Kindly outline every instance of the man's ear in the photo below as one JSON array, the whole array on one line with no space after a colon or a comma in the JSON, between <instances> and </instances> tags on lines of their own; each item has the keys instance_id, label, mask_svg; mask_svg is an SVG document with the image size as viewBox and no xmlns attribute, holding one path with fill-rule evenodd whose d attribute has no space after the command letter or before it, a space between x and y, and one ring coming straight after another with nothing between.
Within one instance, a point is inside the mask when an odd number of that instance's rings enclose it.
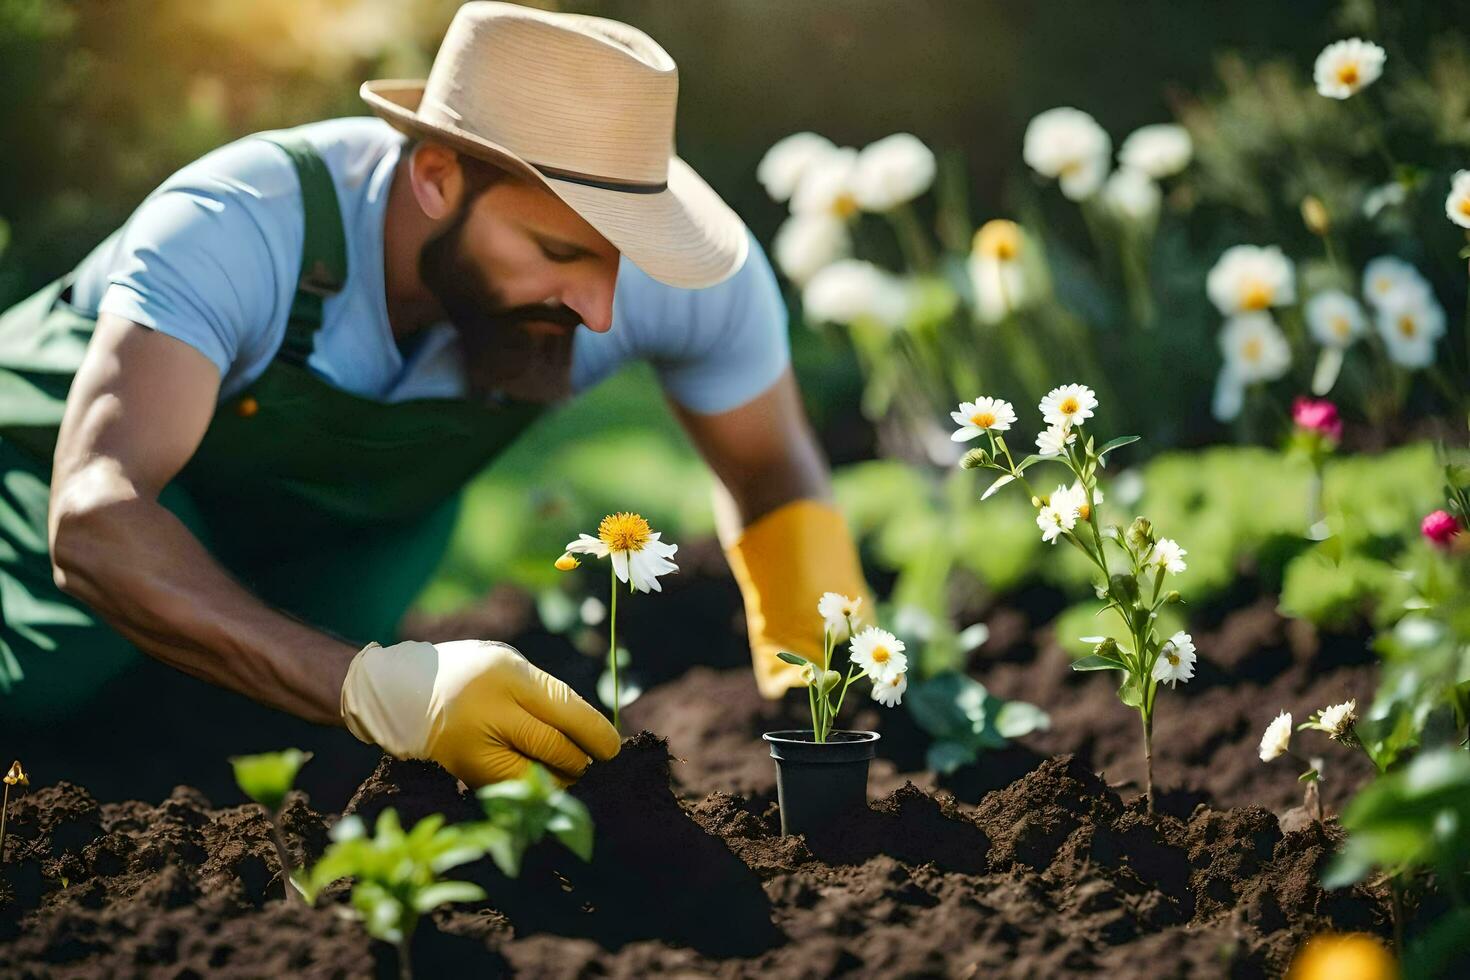
<instances>
[{"instance_id":1,"label":"man's ear","mask_svg":"<svg viewBox=\"0 0 1470 980\"><path fill-rule=\"evenodd\" d=\"M415 147L410 163L410 184L417 203L427 217L435 221L443 220L455 212L464 192L464 176L456 153L452 149L433 142L423 142Z\"/></svg>"}]
</instances>

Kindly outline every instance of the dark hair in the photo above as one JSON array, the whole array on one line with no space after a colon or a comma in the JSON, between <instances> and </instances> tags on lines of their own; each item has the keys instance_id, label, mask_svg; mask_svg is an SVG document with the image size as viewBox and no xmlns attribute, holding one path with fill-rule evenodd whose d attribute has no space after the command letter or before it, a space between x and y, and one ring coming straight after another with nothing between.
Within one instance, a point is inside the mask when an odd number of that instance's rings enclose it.
<instances>
[{"instance_id":1,"label":"dark hair","mask_svg":"<svg viewBox=\"0 0 1470 980\"><path fill-rule=\"evenodd\" d=\"M456 154L466 181L467 193L464 202L466 206L495 184L505 179L512 179L512 174L504 168L484 160L472 156L462 151L449 147ZM401 157L407 159L422 144L434 141L413 137L404 144Z\"/></svg>"}]
</instances>

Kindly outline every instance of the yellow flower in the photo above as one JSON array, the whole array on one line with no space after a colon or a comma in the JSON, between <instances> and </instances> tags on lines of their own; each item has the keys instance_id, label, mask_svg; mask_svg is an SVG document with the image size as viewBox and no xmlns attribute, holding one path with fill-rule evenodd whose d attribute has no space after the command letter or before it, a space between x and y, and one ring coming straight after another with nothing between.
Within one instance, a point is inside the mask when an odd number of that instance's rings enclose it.
<instances>
[{"instance_id":1,"label":"yellow flower","mask_svg":"<svg viewBox=\"0 0 1470 980\"><path fill-rule=\"evenodd\" d=\"M1020 229L1016 222L1003 219L994 219L985 224L975 233L972 250L973 254L1001 262L1009 262L1017 259L1021 251L1022 241Z\"/></svg>"},{"instance_id":2,"label":"yellow flower","mask_svg":"<svg viewBox=\"0 0 1470 980\"><path fill-rule=\"evenodd\" d=\"M15 760L7 772L3 777L3 782L8 785L16 785L29 786L29 781L28 776L23 769L19 760Z\"/></svg>"},{"instance_id":3,"label":"yellow flower","mask_svg":"<svg viewBox=\"0 0 1470 980\"><path fill-rule=\"evenodd\" d=\"M555 568L560 571L570 571L580 566L581 563L579 559L569 553L564 553L554 563Z\"/></svg>"},{"instance_id":4,"label":"yellow flower","mask_svg":"<svg viewBox=\"0 0 1470 980\"><path fill-rule=\"evenodd\" d=\"M1287 980L1397 980L1399 971L1393 957L1379 941L1365 934L1321 934L1309 940L1295 958L1287 974Z\"/></svg>"}]
</instances>

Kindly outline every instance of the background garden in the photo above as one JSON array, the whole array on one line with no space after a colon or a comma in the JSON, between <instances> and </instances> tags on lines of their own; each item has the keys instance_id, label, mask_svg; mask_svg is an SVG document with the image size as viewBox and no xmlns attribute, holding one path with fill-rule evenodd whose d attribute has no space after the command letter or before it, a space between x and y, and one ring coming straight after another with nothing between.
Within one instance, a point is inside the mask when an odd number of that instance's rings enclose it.
<instances>
[{"instance_id":1,"label":"background garden","mask_svg":"<svg viewBox=\"0 0 1470 980\"><path fill-rule=\"evenodd\" d=\"M1470 783L1464 752L1470 632L1464 496L1470 380L1466 188L1454 176L1470 166L1470 25L1452 3L1252 2L1218 8L1174 3L893 3L841 0L664 3L566 1L546 6L625 19L658 38L681 66L678 149L745 218L783 273L797 374L879 601L878 620L907 642L913 682L902 709L855 718L884 732L872 789L948 790L989 835L989 864L939 863L1004 891L1026 867L1065 885L1048 899L1086 920L1057 945L1010 940L1010 968L1082 972L1150 963L1149 934L1193 922L1230 955L1172 950L1181 968L1278 974L1312 932L1363 930L1412 950L1410 972L1446 972L1470 931L1463 898ZM641 369L626 372L548 419L470 486L450 554L403 630L413 638L502 637L592 696L606 655L602 574L558 574L551 561L601 514L635 508L682 548L668 597L627 604L631 726L668 736L677 793L700 804L695 818L760 874L773 904L811 910L773 884L804 864L743 824L772 799L772 771L758 732L800 716L759 702L749 679L736 594L712 536L708 478ZM0 309L68 269L172 169L247 132L364 111L355 91L362 78L422 76L456 4L453 0L0 0ZM1141 436L1096 472L1098 526L1126 529L1139 513L1188 552L1166 585L1185 601L1157 605L1159 637L1188 631L1196 673L1160 696L1152 755L1161 820L1174 820L1189 884L1172 889L1155 853L1131 837L1124 803L1144 788L1136 712L1120 702L1112 673L1069 670L1105 643L1137 640L1107 614L1084 549L1044 542L1032 501L1015 486L981 499L998 474L960 465L965 450L994 444L954 442L950 412L984 394L1014 403L1017 463L1042 427L1035 405L1056 385L1089 384L1099 400L1085 434ZM233 802L223 746L207 741L162 752L127 775L62 747L66 772L103 800L162 797L180 780ZM811 153L828 186L790 187L769 147L802 131L860 150L893 133L913 134L934 156L903 142L876 198L844 191L843 163ZM1087 892L1087 855L1071 854L1074 816L1092 835L1116 834L1121 867L1150 884L1124 901L1133 931L1109 939ZM1360 66L1345 98L1313 75L1326 45L1356 36L1387 51L1380 78ZM319 808L339 810L375 758L342 741L343 765L301 777ZM1304 723L1352 700L1358 727L1299 732L1291 754L1261 737L1281 711ZM848 969L935 968L870 937ZM1005 817L1057 801L1071 814L1030 840ZM515 965L568 968L564 953L525 944L505 953ZM1345 834L1324 809L1354 831L1336 892L1319 887ZM899 791L883 802L897 829L927 827ZM753 954L675 932L669 938L713 958ZM815 854L874 876L878 843L862 854ZM604 923L603 946L660 935ZM623 951L623 969L679 962ZM1260 861L1219 871L1236 844ZM1145 909L1140 894L1166 895L1170 912ZM1299 908L1260 895L1294 888ZM793 912L786 931L820 928Z\"/></svg>"}]
</instances>

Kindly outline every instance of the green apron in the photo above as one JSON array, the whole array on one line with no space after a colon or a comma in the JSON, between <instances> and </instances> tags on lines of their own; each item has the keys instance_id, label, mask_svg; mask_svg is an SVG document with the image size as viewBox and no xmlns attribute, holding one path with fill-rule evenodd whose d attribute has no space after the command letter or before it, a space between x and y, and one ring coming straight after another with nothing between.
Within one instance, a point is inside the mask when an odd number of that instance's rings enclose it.
<instances>
[{"instance_id":1,"label":"green apron","mask_svg":"<svg viewBox=\"0 0 1470 980\"><path fill-rule=\"evenodd\" d=\"M451 534L462 486L537 417L544 406L518 402L492 404L466 399L421 399L387 404L336 389L306 367L326 298L341 289L348 271L342 219L330 173L304 139L288 131L264 136L289 154L300 179L306 221L301 273L282 346L264 373L243 392L219 405L194 458L159 497L234 576L268 603L351 642L391 639L398 620L436 567ZM94 318L68 304L67 280L61 280L0 316L0 676L0 717L57 720L84 707L107 681L140 664L144 655L53 584L47 544L46 517L52 457L67 394L95 325Z\"/></svg>"}]
</instances>

